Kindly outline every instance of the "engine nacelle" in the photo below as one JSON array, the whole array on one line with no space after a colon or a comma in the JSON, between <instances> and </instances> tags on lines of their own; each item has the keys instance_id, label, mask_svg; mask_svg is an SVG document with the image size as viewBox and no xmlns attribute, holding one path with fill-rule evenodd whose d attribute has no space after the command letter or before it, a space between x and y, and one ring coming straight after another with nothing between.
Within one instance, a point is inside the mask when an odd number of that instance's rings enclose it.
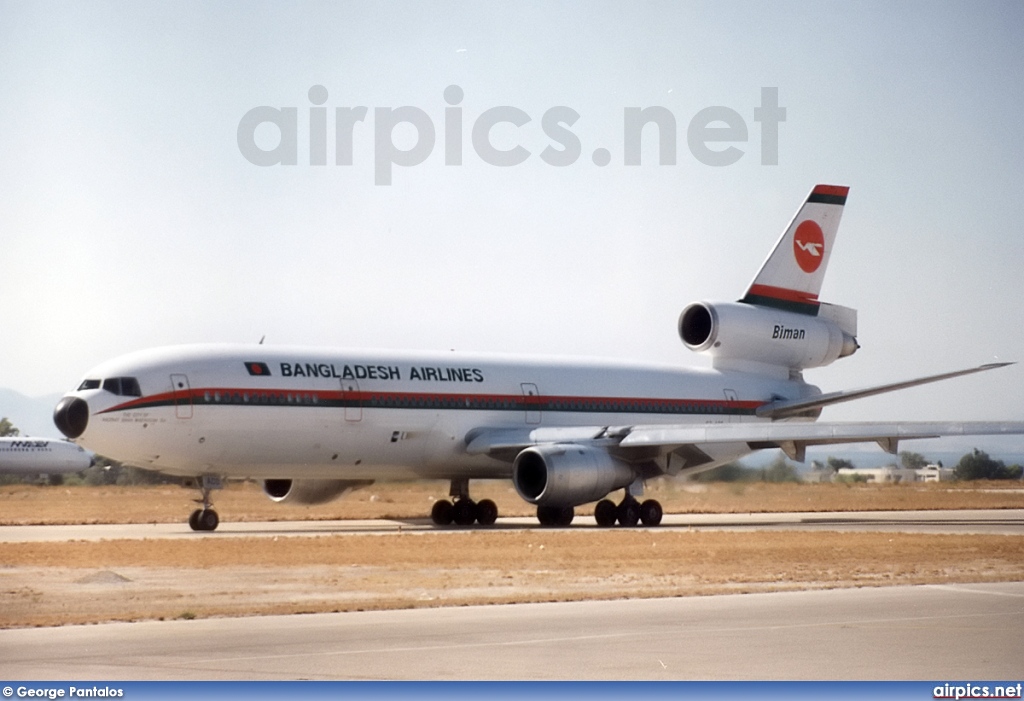
<instances>
[{"instance_id":1,"label":"engine nacelle","mask_svg":"<svg viewBox=\"0 0 1024 701\"><path fill-rule=\"evenodd\" d=\"M302 480L280 479L268 479L263 481L263 491L273 502L312 505L327 503L336 499L350 491L373 484L373 480L328 480L322 479Z\"/></svg>"},{"instance_id":2,"label":"engine nacelle","mask_svg":"<svg viewBox=\"0 0 1024 701\"><path fill-rule=\"evenodd\" d=\"M746 363L796 370L826 366L839 358L851 355L857 350L855 311L839 307L822 305L824 313L816 317L742 303L718 303L698 302L685 307L679 319L679 334L685 345L693 351L706 353L712 357L715 367L743 369Z\"/></svg>"},{"instance_id":3,"label":"engine nacelle","mask_svg":"<svg viewBox=\"0 0 1024 701\"><path fill-rule=\"evenodd\" d=\"M632 468L627 464L614 458L602 449L572 444L555 444L528 448L519 453L513 464L513 483L519 495L527 502L543 506L574 506L598 500L606 496L611 491L628 486L636 477Z\"/></svg>"}]
</instances>

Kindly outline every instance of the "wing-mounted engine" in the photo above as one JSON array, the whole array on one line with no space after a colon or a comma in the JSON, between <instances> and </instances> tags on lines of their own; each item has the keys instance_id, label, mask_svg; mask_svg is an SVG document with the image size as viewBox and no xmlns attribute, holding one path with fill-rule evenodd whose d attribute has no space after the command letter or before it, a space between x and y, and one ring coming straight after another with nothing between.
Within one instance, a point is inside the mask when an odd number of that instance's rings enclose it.
<instances>
[{"instance_id":1,"label":"wing-mounted engine","mask_svg":"<svg viewBox=\"0 0 1024 701\"><path fill-rule=\"evenodd\" d=\"M263 491L273 502L309 505L323 504L334 500L351 491L373 484L373 480L331 480L317 479L307 480L269 479L263 481Z\"/></svg>"},{"instance_id":2,"label":"wing-mounted engine","mask_svg":"<svg viewBox=\"0 0 1024 701\"><path fill-rule=\"evenodd\" d=\"M822 303L816 316L742 302L734 303L697 302L686 307L680 316L678 327L680 337L690 350L711 355L715 368L769 373L773 367L778 375L788 375L793 371L825 366L840 358L852 355L859 347L856 340L856 310Z\"/></svg>"},{"instance_id":3,"label":"wing-mounted engine","mask_svg":"<svg viewBox=\"0 0 1024 701\"><path fill-rule=\"evenodd\" d=\"M626 463L615 458L601 448L575 444L549 444L523 449L513 463L513 483L519 495L527 502L541 506L574 506L602 499L611 491L625 487L632 483L636 477L634 470Z\"/></svg>"}]
</instances>

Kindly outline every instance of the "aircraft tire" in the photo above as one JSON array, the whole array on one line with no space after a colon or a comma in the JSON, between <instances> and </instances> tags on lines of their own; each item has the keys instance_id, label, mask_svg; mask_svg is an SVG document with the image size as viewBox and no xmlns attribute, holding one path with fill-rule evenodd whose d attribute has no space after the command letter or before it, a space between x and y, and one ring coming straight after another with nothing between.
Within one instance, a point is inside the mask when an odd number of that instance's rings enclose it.
<instances>
[{"instance_id":1,"label":"aircraft tire","mask_svg":"<svg viewBox=\"0 0 1024 701\"><path fill-rule=\"evenodd\" d=\"M476 504L469 498L459 499L454 503L452 517L455 524L462 526L471 526L476 520Z\"/></svg>"},{"instance_id":2,"label":"aircraft tire","mask_svg":"<svg viewBox=\"0 0 1024 701\"><path fill-rule=\"evenodd\" d=\"M199 512L197 520L199 526L200 526L199 530L206 531L214 531L219 524L219 517L216 511L212 509L204 509Z\"/></svg>"},{"instance_id":3,"label":"aircraft tire","mask_svg":"<svg viewBox=\"0 0 1024 701\"><path fill-rule=\"evenodd\" d=\"M476 504L476 519L479 524L483 526L489 526L495 524L498 514L498 508L495 502L489 499L484 499Z\"/></svg>"},{"instance_id":4,"label":"aircraft tire","mask_svg":"<svg viewBox=\"0 0 1024 701\"><path fill-rule=\"evenodd\" d=\"M630 497L625 499L617 508L617 518L621 526L626 527L634 527L638 524L640 517L640 507L636 500Z\"/></svg>"},{"instance_id":5,"label":"aircraft tire","mask_svg":"<svg viewBox=\"0 0 1024 701\"><path fill-rule=\"evenodd\" d=\"M202 530L199 520L202 511L197 509L190 514L188 522L190 527L192 531L198 531Z\"/></svg>"},{"instance_id":6,"label":"aircraft tire","mask_svg":"<svg viewBox=\"0 0 1024 701\"><path fill-rule=\"evenodd\" d=\"M663 509L659 502L652 499L644 501L640 506L639 513L640 521L646 526L656 526L660 525L663 515Z\"/></svg>"},{"instance_id":7,"label":"aircraft tire","mask_svg":"<svg viewBox=\"0 0 1024 701\"><path fill-rule=\"evenodd\" d=\"M431 518L434 524L443 526L452 524L454 507L450 501L443 499L434 503L431 512Z\"/></svg>"},{"instance_id":8,"label":"aircraft tire","mask_svg":"<svg viewBox=\"0 0 1024 701\"><path fill-rule=\"evenodd\" d=\"M617 519L617 507L611 500L603 499L596 504L594 511L594 516L598 526L603 527L609 527L614 526Z\"/></svg>"},{"instance_id":9,"label":"aircraft tire","mask_svg":"<svg viewBox=\"0 0 1024 701\"><path fill-rule=\"evenodd\" d=\"M558 526L565 527L570 525L574 517L574 508L570 506L566 507L550 506L539 506L537 509L537 516L538 520L542 526Z\"/></svg>"}]
</instances>

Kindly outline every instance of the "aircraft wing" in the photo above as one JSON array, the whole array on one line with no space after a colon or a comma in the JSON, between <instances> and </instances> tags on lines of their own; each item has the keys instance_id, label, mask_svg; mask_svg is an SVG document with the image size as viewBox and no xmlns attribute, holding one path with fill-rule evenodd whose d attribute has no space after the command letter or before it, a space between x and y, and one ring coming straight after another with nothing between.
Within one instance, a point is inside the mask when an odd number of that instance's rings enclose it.
<instances>
[{"instance_id":1,"label":"aircraft wing","mask_svg":"<svg viewBox=\"0 0 1024 701\"><path fill-rule=\"evenodd\" d=\"M508 455L533 445L556 443L577 443L603 446L628 459L631 455L647 457L675 452L695 457L700 456L702 447L726 444L747 444L751 450L781 448L791 459L803 461L807 446L873 442L894 455L901 440L974 435L1024 435L1024 422L948 422L754 423L745 423L719 424L644 425L619 427L581 427L481 430L468 437L467 452L474 454Z\"/></svg>"},{"instance_id":2,"label":"aircraft wing","mask_svg":"<svg viewBox=\"0 0 1024 701\"><path fill-rule=\"evenodd\" d=\"M823 422L819 423L759 423L691 426L634 426L618 445L622 448L656 447L670 451L684 446L720 443L746 443L753 449L782 448L791 458L802 461L805 448L809 446L851 443L875 442L888 452L894 454L898 451L898 442L902 440L972 435L1013 435L1024 434L1024 422L868 422L834 423Z\"/></svg>"}]
</instances>

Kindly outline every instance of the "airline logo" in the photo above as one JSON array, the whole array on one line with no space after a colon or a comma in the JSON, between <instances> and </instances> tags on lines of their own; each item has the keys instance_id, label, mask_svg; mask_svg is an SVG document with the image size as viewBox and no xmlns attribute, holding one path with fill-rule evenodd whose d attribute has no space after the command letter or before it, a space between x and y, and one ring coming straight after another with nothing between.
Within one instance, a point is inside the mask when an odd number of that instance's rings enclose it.
<instances>
[{"instance_id":1,"label":"airline logo","mask_svg":"<svg viewBox=\"0 0 1024 701\"><path fill-rule=\"evenodd\" d=\"M246 361L245 366L250 376L270 376L271 372L267 364L263 362L258 362Z\"/></svg>"},{"instance_id":2,"label":"airline logo","mask_svg":"<svg viewBox=\"0 0 1024 701\"><path fill-rule=\"evenodd\" d=\"M814 273L820 266L823 260L825 245L821 227L814 220L806 220L798 225L794 235L794 256L799 267L808 274Z\"/></svg>"},{"instance_id":3,"label":"airline logo","mask_svg":"<svg viewBox=\"0 0 1024 701\"><path fill-rule=\"evenodd\" d=\"M23 440L21 441L12 441L9 445L9 450L49 450L49 441L41 440L27 441L29 440Z\"/></svg>"}]
</instances>

